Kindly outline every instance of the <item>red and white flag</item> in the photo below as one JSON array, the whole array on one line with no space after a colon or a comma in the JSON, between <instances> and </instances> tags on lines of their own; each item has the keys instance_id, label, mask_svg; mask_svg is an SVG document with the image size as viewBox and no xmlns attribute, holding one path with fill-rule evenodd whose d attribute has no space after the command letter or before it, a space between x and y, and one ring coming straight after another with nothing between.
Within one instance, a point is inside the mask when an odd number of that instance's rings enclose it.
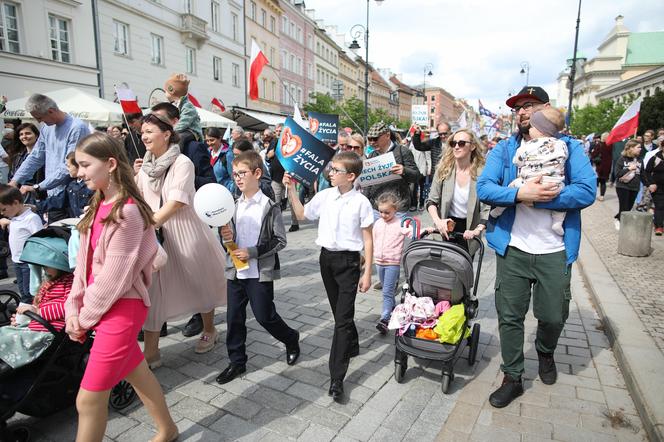
<instances>
[{"instance_id":1,"label":"red and white flag","mask_svg":"<svg viewBox=\"0 0 664 442\"><path fill-rule=\"evenodd\" d=\"M224 113L226 109L224 104L223 101L215 97L213 97L211 101L212 106L217 108L220 112Z\"/></svg>"},{"instance_id":2,"label":"red and white flag","mask_svg":"<svg viewBox=\"0 0 664 442\"><path fill-rule=\"evenodd\" d=\"M257 100L259 96L258 85L258 78L265 65L270 64L255 40L252 39L252 43L250 65L250 74L249 79L250 85L249 90L250 99Z\"/></svg>"},{"instance_id":3,"label":"red and white flag","mask_svg":"<svg viewBox=\"0 0 664 442\"><path fill-rule=\"evenodd\" d=\"M641 103L642 103L642 98L640 97L632 103L626 110L611 130L607 139L606 140L606 144L612 144L634 135L638 127L638 123Z\"/></svg>"},{"instance_id":4,"label":"red and white flag","mask_svg":"<svg viewBox=\"0 0 664 442\"><path fill-rule=\"evenodd\" d=\"M189 93L188 96L189 101L196 107L198 108L202 108L202 107L200 103L193 95Z\"/></svg>"},{"instance_id":5,"label":"red and white flag","mask_svg":"<svg viewBox=\"0 0 664 442\"><path fill-rule=\"evenodd\" d=\"M128 88L121 86L116 88L116 94L118 99L125 114L139 114L142 112L138 103L136 95Z\"/></svg>"}]
</instances>

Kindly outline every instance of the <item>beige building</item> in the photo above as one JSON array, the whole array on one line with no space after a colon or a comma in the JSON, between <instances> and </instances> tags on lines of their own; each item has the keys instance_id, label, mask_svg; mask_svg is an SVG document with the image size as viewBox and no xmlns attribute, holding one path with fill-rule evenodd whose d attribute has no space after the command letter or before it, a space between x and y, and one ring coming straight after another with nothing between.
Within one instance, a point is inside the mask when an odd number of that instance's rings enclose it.
<instances>
[{"instance_id":1,"label":"beige building","mask_svg":"<svg viewBox=\"0 0 664 442\"><path fill-rule=\"evenodd\" d=\"M343 100L354 98L364 99L360 91L360 82L363 83L363 74L364 76L363 66L354 59L354 54L351 52L347 53L342 51L339 55L339 78L343 83Z\"/></svg>"},{"instance_id":2,"label":"beige building","mask_svg":"<svg viewBox=\"0 0 664 442\"><path fill-rule=\"evenodd\" d=\"M393 94L396 94L396 116L399 121L404 121L411 122L411 109L414 102L414 98L417 94L417 91L404 83L395 75L392 75L389 79L393 90Z\"/></svg>"},{"instance_id":3,"label":"beige building","mask_svg":"<svg viewBox=\"0 0 664 442\"><path fill-rule=\"evenodd\" d=\"M256 41L269 61L269 65L265 66L258 80L259 100L252 100L247 97L247 109L272 112L278 113L280 111L281 93L282 88L279 76L280 70L280 54L279 49L280 43L279 28L283 11L278 0L245 0L244 4L245 10L246 36L245 53L248 67L251 54L252 39Z\"/></svg>"},{"instance_id":4,"label":"beige building","mask_svg":"<svg viewBox=\"0 0 664 442\"><path fill-rule=\"evenodd\" d=\"M316 74L315 92L332 95L334 82L339 78L339 56L341 49L327 33L323 27L322 21L318 20L316 22L318 26L315 30L315 39L314 66Z\"/></svg>"},{"instance_id":5,"label":"beige building","mask_svg":"<svg viewBox=\"0 0 664 442\"><path fill-rule=\"evenodd\" d=\"M381 109L390 114L394 114L390 110L391 89L389 84L377 70L372 69L369 74L369 78L370 82L369 87L369 108L376 110Z\"/></svg>"}]
</instances>

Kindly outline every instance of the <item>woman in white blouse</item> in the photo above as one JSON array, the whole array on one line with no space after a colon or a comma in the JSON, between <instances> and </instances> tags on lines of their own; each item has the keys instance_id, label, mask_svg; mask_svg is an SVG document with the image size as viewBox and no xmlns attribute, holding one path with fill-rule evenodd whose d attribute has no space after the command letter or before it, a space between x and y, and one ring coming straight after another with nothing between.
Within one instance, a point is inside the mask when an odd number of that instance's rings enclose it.
<instances>
[{"instance_id":1,"label":"woman in white blouse","mask_svg":"<svg viewBox=\"0 0 664 442\"><path fill-rule=\"evenodd\" d=\"M448 138L446 147L434 174L434 178L426 204L426 208L432 218L437 230L447 239L450 231L461 233L465 240L469 240L480 235L486 228L490 207L480 202L477 197L476 188L477 178L480 174L485 163L485 159L480 149L480 143L474 134L468 129L459 129ZM469 251L473 254L476 247L473 242ZM466 241L460 241L461 245L468 249L468 245Z\"/></svg>"}]
</instances>

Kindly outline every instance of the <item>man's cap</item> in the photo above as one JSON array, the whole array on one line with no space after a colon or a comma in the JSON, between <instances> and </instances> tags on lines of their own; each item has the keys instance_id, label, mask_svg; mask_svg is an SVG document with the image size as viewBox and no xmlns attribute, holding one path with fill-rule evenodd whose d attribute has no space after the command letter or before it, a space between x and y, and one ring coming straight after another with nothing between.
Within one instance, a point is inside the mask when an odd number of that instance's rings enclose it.
<instances>
[{"instance_id":1,"label":"man's cap","mask_svg":"<svg viewBox=\"0 0 664 442\"><path fill-rule=\"evenodd\" d=\"M542 103L549 103L549 97L545 90L538 86L525 86L518 94L511 97L506 101L507 106L511 108L515 107L517 101L521 99L528 98L538 101Z\"/></svg>"},{"instance_id":2,"label":"man's cap","mask_svg":"<svg viewBox=\"0 0 664 442\"><path fill-rule=\"evenodd\" d=\"M377 138L383 134L386 133L390 132L390 130L389 125L382 121L379 122L374 124L369 130L367 136L367 138Z\"/></svg>"}]
</instances>

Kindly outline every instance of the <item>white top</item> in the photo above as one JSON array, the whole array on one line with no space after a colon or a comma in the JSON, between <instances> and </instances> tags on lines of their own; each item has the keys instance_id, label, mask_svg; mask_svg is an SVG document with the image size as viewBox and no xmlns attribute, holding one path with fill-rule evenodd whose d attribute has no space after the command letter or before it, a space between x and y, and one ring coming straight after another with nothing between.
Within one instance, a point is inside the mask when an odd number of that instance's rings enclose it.
<instances>
[{"instance_id":1,"label":"white top","mask_svg":"<svg viewBox=\"0 0 664 442\"><path fill-rule=\"evenodd\" d=\"M460 187L458 183L455 180L455 185L453 193L453 197L451 202L449 211L449 215L458 218L467 218L468 204L470 185L470 179L465 187Z\"/></svg>"},{"instance_id":2,"label":"white top","mask_svg":"<svg viewBox=\"0 0 664 442\"><path fill-rule=\"evenodd\" d=\"M519 202L516 206L515 217L511 232L511 239L509 245L531 254L548 254L565 250L563 236L556 234L552 229L552 225L551 210L535 208Z\"/></svg>"},{"instance_id":3,"label":"white top","mask_svg":"<svg viewBox=\"0 0 664 442\"><path fill-rule=\"evenodd\" d=\"M653 157L659 152L659 149L653 149L646 153L644 158L643 165L644 170L647 166L650 160Z\"/></svg>"},{"instance_id":4,"label":"white top","mask_svg":"<svg viewBox=\"0 0 664 442\"><path fill-rule=\"evenodd\" d=\"M40 217L29 209L18 215L18 216L11 218L11 222L9 226L9 244L12 256L12 260L15 264L21 262L20 257L26 241L32 234L42 229L43 229L43 223Z\"/></svg>"},{"instance_id":5,"label":"white top","mask_svg":"<svg viewBox=\"0 0 664 442\"><path fill-rule=\"evenodd\" d=\"M365 196L353 188L342 195L336 186L319 191L304 207L304 216L309 220L319 219L318 234L315 244L332 251L361 251L364 245L361 229L369 227L374 223L374 216L371 204Z\"/></svg>"},{"instance_id":6,"label":"white top","mask_svg":"<svg viewBox=\"0 0 664 442\"><path fill-rule=\"evenodd\" d=\"M254 196L248 199L243 194L238 200L236 216L236 242L239 248L253 247L257 245L259 238L262 221L262 217L266 206L268 205L269 199L259 190ZM249 267L243 270L238 270L236 274L238 279L250 279L259 277L258 264L256 257L248 261Z\"/></svg>"}]
</instances>

